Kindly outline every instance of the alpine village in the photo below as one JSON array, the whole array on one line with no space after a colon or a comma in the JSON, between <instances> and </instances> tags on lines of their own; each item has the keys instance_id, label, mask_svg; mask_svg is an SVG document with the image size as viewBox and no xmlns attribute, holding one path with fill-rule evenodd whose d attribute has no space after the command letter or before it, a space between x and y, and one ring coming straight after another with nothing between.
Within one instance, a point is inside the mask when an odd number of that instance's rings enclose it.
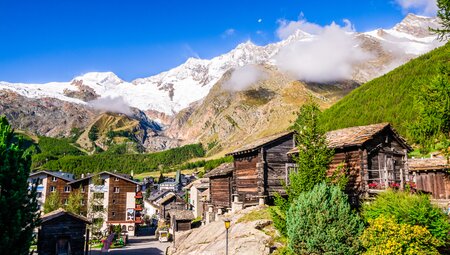
<instances>
[{"instance_id":1,"label":"alpine village","mask_svg":"<svg viewBox=\"0 0 450 255\"><path fill-rule=\"evenodd\" d=\"M31 83L0 81L0 254L79 255L117 254L226 255L360 254L364 255L425 254L450 254L450 43L450 0L431 1L390 1L389 6L403 9L402 20L389 28L375 28L360 32L347 20L341 25L334 22L324 26L307 21L302 13L298 20L278 19L277 40L258 45L248 40L220 56L209 58L192 57L179 66L153 76L126 82L111 72L87 72L67 82ZM430 3L434 13L406 13L407 8L419 8L421 2ZM221 40L238 35L238 30L228 29L221 36ZM10 5L0 3L0 14ZM124 13L130 7L123 1ZM262 26L264 18L256 21Z\"/></svg>"}]
</instances>

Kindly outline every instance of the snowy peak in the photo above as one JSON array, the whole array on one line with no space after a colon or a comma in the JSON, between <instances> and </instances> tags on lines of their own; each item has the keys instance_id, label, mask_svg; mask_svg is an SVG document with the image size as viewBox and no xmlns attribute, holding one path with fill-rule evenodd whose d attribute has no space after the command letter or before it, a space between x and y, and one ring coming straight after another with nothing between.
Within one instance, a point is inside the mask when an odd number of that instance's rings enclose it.
<instances>
[{"instance_id":1,"label":"snowy peak","mask_svg":"<svg viewBox=\"0 0 450 255\"><path fill-rule=\"evenodd\" d=\"M77 77L72 80L81 80L87 82L92 82L100 84L105 84L116 85L125 82L117 76L117 75L112 72L90 72L83 75Z\"/></svg>"},{"instance_id":2,"label":"snowy peak","mask_svg":"<svg viewBox=\"0 0 450 255\"><path fill-rule=\"evenodd\" d=\"M437 28L437 23L438 25L436 18L432 18L423 16L419 16L414 14L408 14L402 21L395 26L394 26L393 30L404 33L421 38L425 37L429 37L430 35L429 27L433 28Z\"/></svg>"}]
</instances>

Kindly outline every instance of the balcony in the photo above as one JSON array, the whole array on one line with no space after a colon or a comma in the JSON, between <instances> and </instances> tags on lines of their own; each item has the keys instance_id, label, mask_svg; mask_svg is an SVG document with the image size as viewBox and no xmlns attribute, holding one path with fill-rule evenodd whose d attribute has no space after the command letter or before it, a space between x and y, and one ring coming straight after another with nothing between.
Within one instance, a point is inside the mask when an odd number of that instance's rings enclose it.
<instances>
[{"instance_id":1,"label":"balcony","mask_svg":"<svg viewBox=\"0 0 450 255\"><path fill-rule=\"evenodd\" d=\"M143 221L142 217L135 217L135 223L139 224L143 223Z\"/></svg>"},{"instance_id":2,"label":"balcony","mask_svg":"<svg viewBox=\"0 0 450 255\"><path fill-rule=\"evenodd\" d=\"M142 192L138 191L140 192L136 192L135 198L138 199L142 199L143 197Z\"/></svg>"},{"instance_id":3,"label":"balcony","mask_svg":"<svg viewBox=\"0 0 450 255\"><path fill-rule=\"evenodd\" d=\"M136 211L140 211L144 209L143 208L141 204L136 204L135 209Z\"/></svg>"}]
</instances>

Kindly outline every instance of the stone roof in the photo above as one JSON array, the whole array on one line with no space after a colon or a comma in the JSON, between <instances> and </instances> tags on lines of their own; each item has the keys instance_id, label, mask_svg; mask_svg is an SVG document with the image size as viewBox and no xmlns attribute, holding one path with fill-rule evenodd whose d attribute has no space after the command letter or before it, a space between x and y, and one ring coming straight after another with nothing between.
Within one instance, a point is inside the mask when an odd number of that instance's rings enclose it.
<instances>
[{"instance_id":1,"label":"stone roof","mask_svg":"<svg viewBox=\"0 0 450 255\"><path fill-rule=\"evenodd\" d=\"M398 139L398 141L404 145L409 150L413 149L406 143L405 139L400 136L392 127L389 123L379 123L375 124L363 126L359 126L341 129L336 130L327 132L326 135L327 141L329 145L329 148L340 148L356 146L361 146L366 142L370 140L376 135L387 128L391 130ZM288 154L297 153L299 148L295 147L288 152Z\"/></svg>"},{"instance_id":2,"label":"stone roof","mask_svg":"<svg viewBox=\"0 0 450 255\"><path fill-rule=\"evenodd\" d=\"M201 178L199 179L198 179L185 186L183 189L185 190L189 189L193 186L197 188L198 189L204 189L209 188L209 179L207 178Z\"/></svg>"},{"instance_id":3,"label":"stone roof","mask_svg":"<svg viewBox=\"0 0 450 255\"><path fill-rule=\"evenodd\" d=\"M168 211L170 212L169 213L170 217L175 216L175 220L191 220L195 219L195 217L192 211L188 210L182 210L172 209Z\"/></svg>"},{"instance_id":4,"label":"stone roof","mask_svg":"<svg viewBox=\"0 0 450 255\"><path fill-rule=\"evenodd\" d=\"M68 215L77 219L83 221L88 224L91 224L91 221L86 218L86 217L69 212L68 212L62 208L60 208L56 210L41 216L42 223L64 215Z\"/></svg>"},{"instance_id":5,"label":"stone roof","mask_svg":"<svg viewBox=\"0 0 450 255\"><path fill-rule=\"evenodd\" d=\"M222 176L226 175L230 173L234 170L234 164L232 163L224 163L219 166L211 170L203 176L206 178L208 178L218 176Z\"/></svg>"},{"instance_id":6,"label":"stone roof","mask_svg":"<svg viewBox=\"0 0 450 255\"><path fill-rule=\"evenodd\" d=\"M163 197L158 203L162 205L163 204L167 202L172 198L178 196L172 192L169 194L166 195L168 196Z\"/></svg>"},{"instance_id":7,"label":"stone roof","mask_svg":"<svg viewBox=\"0 0 450 255\"><path fill-rule=\"evenodd\" d=\"M162 197L166 194L173 191L168 190L161 190L163 191L158 191L152 194L151 195L148 199L150 201L154 201L160 198L161 197Z\"/></svg>"},{"instance_id":8,"label":"stone roof","mask_svg":"<svg viewBox=\"0 0 450 255\"><path fill-rule=\"evenodd\" d=\"M48 174L48 175L56 177L64 180L68 182L71 182L75 180L73 174L60 171L50 171L44 170L42 171L34 172L29 175L31 177L40 174Z\"/></svg>"},{"instance_id":9,"label":"stone roof","mask_svg":"<svg viewBox=\"0 0 450 255\"><path fill-rule=\"evenodd\" d=\"M280 133L269 136L259 139L240 148L230 153L226 154L227 156L230 155L236 155L255 151L266 145L276 141L287 136L291 135L295 132L293 131L287 131Z\"/></svg>"},{"instance_id":10,"label":"stone roof","mask_svg":"<svg viewBox=\"0 0 450 255\"><path fill-rule=\"evenodd\" d=\"M450 169L450 165L448 163L447 159L442 157L437 157L439 158L421 158L417 159L413 158L414 159L408 159L407 165L408 164L409 171L422 171L437 170L441 170Z\"/></svg>"},{"instance_id":11,"label":"stone roof","mask_svg":"<svg viewBox=\"0 0 450 255\"><path fill-rule=\"evenodd\" d=\"M86 177L75 180L74 180L68 184L78 183L77 182L89 179L96 175L98 175L107 174L121 179L132 183L138 185L139 185L139 182L137 182L129 178L130 177L132 176L125 174L114 173L106 171L101 171L103 172L93 174Z\"/></svg>"}]
</instances>

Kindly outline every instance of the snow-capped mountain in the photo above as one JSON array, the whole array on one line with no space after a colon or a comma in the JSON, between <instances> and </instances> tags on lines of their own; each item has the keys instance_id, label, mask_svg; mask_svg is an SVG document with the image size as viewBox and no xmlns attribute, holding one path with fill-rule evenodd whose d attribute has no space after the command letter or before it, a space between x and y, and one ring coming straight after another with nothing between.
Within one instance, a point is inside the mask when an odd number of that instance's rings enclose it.
<instances>
[{"instance_id":1,"label":"snow-capped mountain","mask_svg":"<svg viewBox=\"0 0 450 255\"><path fill-rule=\"evenodd\" d=\"M222 77L228 70L251 64L257 64L274 65L274 58L281 49L294 42L314 40L316 36L299 30L283 41L263 46L258 46L249 41L241 44L231 51L227 53L209 60L190 58L183 64L168 71L150 77L137 79L131 82L124 81L111 72L92 72L76 77L71 82L54 82L42 84L31 84L0 82L0 90L9 90L29 98L55 98L60 100L78 104L89 104L87 99L112 97L110 98L122 97L131 107L135 107L141 110L149 110L161 112L170 115L174 115L191 104L206 97L211 89ZM437 27L436 19L409 14L403 21L391 29L380 29L364 33L353 33L353 36L360 38L362 43L356 46L375 54L377 58L363 65L356 66L354 72L354 80L364 82L388 71L412 58L427 52L440 45L428 31L428 26ZM80 94L89 93L89 96L80 96Z\"/></svg>"}]
</instances>

